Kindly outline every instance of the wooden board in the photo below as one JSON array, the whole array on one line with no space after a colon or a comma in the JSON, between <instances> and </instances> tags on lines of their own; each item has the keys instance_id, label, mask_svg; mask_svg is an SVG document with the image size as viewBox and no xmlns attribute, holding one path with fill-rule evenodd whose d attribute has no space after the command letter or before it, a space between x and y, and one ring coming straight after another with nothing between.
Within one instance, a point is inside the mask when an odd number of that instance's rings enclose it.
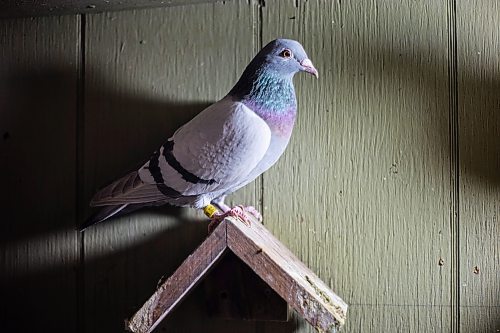
<instances>
[{"instance_id":1,"label":"wooden board","mask_svg":"<svg viewBox=\"0 0 500 333\"><path fill-rule=\"evenodd\" d=\"M253 7L246 3L224 3L88 15L86 22L84 151L84 197L81 203L85 208L94 191L147 159L177 128L203 109L205 105L224 96L235 82L254 53ZM207 218L188 209L172 209L167 208L142 211L85 231L85 304L86 332L113 332L123 329L123 319L129 316L154 291L158 279L163 275L169 276L207 234ZM211 328L217 330L224 322L215 321L186 323L184 315L204 317L205 307L202 294L196 294L192 297L202 297L180 307L173 316L161 324L158 330L183 327L187 332ZM236 195L243 203L259 206L261 188L258 184L249 186ZM255 324L242 324L242 331L253 331ZM240 17L237 23L232 17Z\"/></svg>"},{"instance_id":2,"label":"wooden board","mask_svg":"<svg viewBox=\"0 0 500 333\"><path fill-rule=\"evenodd\" d=\"M449 319L452 315L450 306L413 306L373 305L355 305L349 307L349 318L346 323L345 332L418 332L450 332L449 327ZM352 321L351 318L357 318Z\"/></svg>"},{"instance_id":3,"label":"wooden board","mask_svg":"<svg viewBox=\"0 0 500 333\"><path fill-rule=\"evenodd\" d=\"M189 256L166 281L162 282L157 289L131 318L127 322L127 328L133 332L144 333L150 332L182 302L184 298L201 280L205 279L211 269L219 263L224 252L231 252L236 259L242 261L261 279L305 319L320 332L338 332L345 322L347 311L347 305L307 267L301 262L260 223L254 220L250 223L244 223L240 220L232 218L227 218L219 224L212 234ZM234 274L233 281L238 277Z\"/></svg>"},{"instance_id":4,"label":"wooden board","mask_svg":"<svg viewBox=\"0 0 500 333\"><path fill-rule=\"evenodd\" d=\"M24 17L31 16L54 15L64 15L82 13L97 13L105 11L130 9L148 7L160 7L181 5L196 4L211 2L215 2L217 0L170 0L166 1L162 0L132 0L110 1L80 0L75 1L59 0L32 1L12 0L7 0L0 3L0 18Z\"/></svg>"},{"instance_id":5,"label":"wooden board","mask_svg":"<svg viewBox=\"0 0 500 333\"><path fill-rule=\"evenodd\" d=\"M58 17L0 21L0 173L2 188L0 196L1 217L0 228L0 320L3 332L58 331L63 327L67 331L76 332L78 327L77 308L77 296L78 234L75 230L76 174L76 138L77 82L79 66L79 21L77 16Z\"/></svg>"},{"instance_id":6,"label":"wooden board","mask_svg":"<svg viewBox=\"0 0 500 333\"><path fill-rule=\"evenodd\" d=\"M460 202L459 217L460 221L459 230L459 268L460 329L464 332L495 332L500 330L500 160L500 115L499 110L500 92L500 33L496 27L500 19L500 7L497 1L487 1L457 2L458 72L459 122L459 194Z\"/></svg>"},{"instance_id":7,"label":"wooden board","mask_svg":"<svg viewBox=\"0 0 500 333\"><path fill-rule=\"evenodd\" d=\"M259 223L253 223L246 225L236 220L231 219L227 220L227 239L228 247L265 281L269 285L303 318L320 332L338 332L345 322L347 314L347 304L341 299L321 280L265 228Z\"/></svg>"},{"instance_id":8,"label":"wooden board","mask_svg":"<svg viewBox=\"0 0 500 333\"><path fill-rule=\"evenodd\" d=\"M219 261L227 247L226 225L223 223L217 227L211 235L191 254L186 259L176 271L164 282L159 287L155 292L137 312L132 317L127 323L127 327L131 332L145 333L153 331L156 326L167 316L171 313L176 306L182 301L186 294L190 293L207 274L212 267Z\"/></svg>"},{"instance_id":9,"label":"wooden board","mask_svg":"<svg viewBox=\"0 0 500 333\"><path fill-rule=\"evenodd\" d=\"M452 307L451 289L454 285L452 262L455 250L452 246L453 235L450 226L451 204L450 157L448 61L448 8L446 2L426 1L330 1L305 1L271 1L263 9L263 41L280 36L296 38L304 44L306 51L319 71L320 80L301 75L295 79L299 105L299 120L290 146L279 164L264 176L264 201L267 226L326 282L333 286L347 303L360 306L349 319L354 324L347 327L347 332L371 331L370 307L393 307L407 318L417 314L416 322L426 322L428 312L437 307ZM435 330L449 330L454 324L449 311L441 311L435 321L440 324ZM384 328L396 327L396 316L386 316ZM415 306L429 310L414 313ZM308 331L307 325L302 325L298 332ZM438 265L441 258L445 265Z\"/></svg>"}]
</instances>

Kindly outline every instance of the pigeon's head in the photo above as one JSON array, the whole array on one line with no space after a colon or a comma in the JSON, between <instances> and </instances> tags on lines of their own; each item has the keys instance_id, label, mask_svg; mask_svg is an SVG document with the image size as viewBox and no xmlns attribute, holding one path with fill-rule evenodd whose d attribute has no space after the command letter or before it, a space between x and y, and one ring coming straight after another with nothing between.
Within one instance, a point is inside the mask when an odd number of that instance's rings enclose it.
<instances>
[{"instance_id":1,"label":"pigeon's head","mask_svg":"<svg viewBox=\"0 0 500 333\"><path fill-rule=\"evenodd\" d=\"M308 57L301 44L297 41L286 39L276 39L267 44L253 59L246 68L239 80L229 93L231 96L242 99L246 99L265 104L267 108L295 104L295 96L292 79L294 75L299 72L306 72L318 77L318 72Z\"/></svg>"},{"instance_id":2,"label":"pigeon's head","mask_svg":"<svg viewBox=\"0 0 500 333\"><path fill-rule=\"evenodd\" d=\"M318 77L318 72L307 55L304 49L300 43L296 41L288 39L276 39L267 44L257 55L254 60L261 65L260 67L273 72L286 76L292 76L298 72L306 72Z\"/></svg>"}]
</instances>

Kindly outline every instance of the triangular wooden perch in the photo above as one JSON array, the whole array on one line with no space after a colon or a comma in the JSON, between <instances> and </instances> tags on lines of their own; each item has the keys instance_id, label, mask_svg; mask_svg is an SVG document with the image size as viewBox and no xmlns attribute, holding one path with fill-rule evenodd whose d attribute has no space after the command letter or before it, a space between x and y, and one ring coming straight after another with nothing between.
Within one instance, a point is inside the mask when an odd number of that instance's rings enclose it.
<instances>
[{"instance_id":1,"label":"triangular wooden perch","mask_svg":"<svg viewBox=\"0 0 500 333\"><path fill-rule=\"evenodd\" d=\"M334 293L308 268L301 262L260 223L253 222L248 226L238 219L226 218L209 236L155 292L127 323L127 328L131 331L137 333L151 332L187 295L207 274L210 269L222 256L225 251L231 251L246 264L290 305L300 315L320 332L337 332L346 320L347 304Z\"/></svg>"}]
</instances>

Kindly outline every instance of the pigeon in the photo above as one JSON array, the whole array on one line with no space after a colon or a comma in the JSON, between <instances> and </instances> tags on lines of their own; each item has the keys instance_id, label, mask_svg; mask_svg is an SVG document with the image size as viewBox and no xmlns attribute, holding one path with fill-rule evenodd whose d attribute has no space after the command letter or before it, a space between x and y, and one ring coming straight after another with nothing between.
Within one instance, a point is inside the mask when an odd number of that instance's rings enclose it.
<instances>
[{"instance_id":1,"label":"pigeon","mask_svg":"<svg viewBox=\"0 0 500 333\"><path fill-rule=\"evenodd\" d=\"M296 118L297 106L293 78L296 73L305 72L318 77L318 72L299 42L288 39L277 39L268 43L251 61L235 85L225 97L206 108L191 120L179 128L150 158L145 164L97 192L91 200L90 207L101 207L100 211L86 221L81 230L112 217L122 215L146 206L157 206L165 204L202 209L213 225L219 223L228 215L248 221L248 213L260 218L260 213L253 207L238 206L230 207L224 203L226 196L251 182L273 165L283 153L290 139Z\"/></svg>"}]
</instances>

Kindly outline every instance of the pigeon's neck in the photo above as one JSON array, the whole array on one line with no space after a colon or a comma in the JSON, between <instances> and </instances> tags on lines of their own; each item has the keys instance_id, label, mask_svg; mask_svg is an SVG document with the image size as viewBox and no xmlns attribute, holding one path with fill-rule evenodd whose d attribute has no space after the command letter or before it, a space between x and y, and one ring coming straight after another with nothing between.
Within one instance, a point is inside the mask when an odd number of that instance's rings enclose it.
<instances>
[{"instance_id":1,"label":"pigeon's neck","mask_svg":"<svg viewBox=\"0 0 500 333\"><path fill-rule=\"evenodd\" d=\"M249 77L244 74L229 94L242 102L256 113L267 122L271 129L281 135L290 136L295 120L297 107L296 106L296 98L292 79L293 75L285 76L263 70L264 71L256 71L252 77Z\"/></svg>"}]
</instances>

